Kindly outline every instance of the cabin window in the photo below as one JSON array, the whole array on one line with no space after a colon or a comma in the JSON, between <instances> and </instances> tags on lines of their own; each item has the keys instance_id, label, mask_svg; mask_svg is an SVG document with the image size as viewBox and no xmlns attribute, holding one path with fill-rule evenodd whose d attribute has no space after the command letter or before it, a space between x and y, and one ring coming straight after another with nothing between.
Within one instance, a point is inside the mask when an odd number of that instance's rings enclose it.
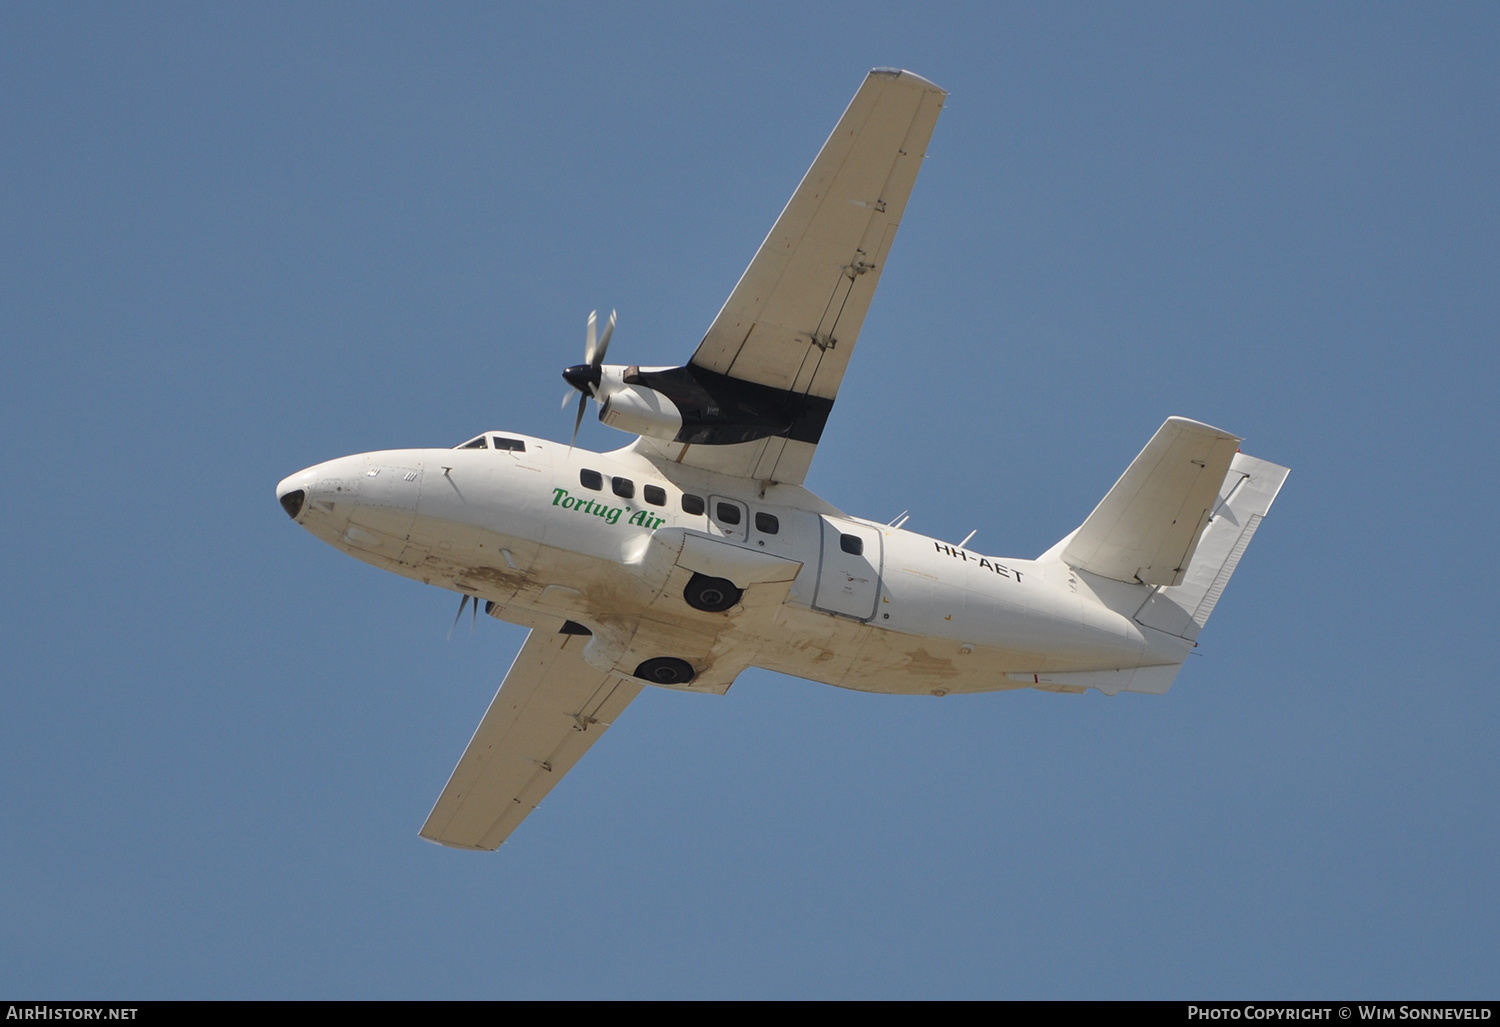
<instances>
[{"instance_id":1,"label":"cabin window","mask_svg":"<svg viewBox=\"0 0 1500 1027\"><path fill-rule=\"evenodd\" d=\"M761 511L757 511L754 519L756 530L764 534L777 534L779 530L779 520L775 515Z\"/></svg>"},{"instance_id":2,"label":"cabin window","mask_svg":"<svg viewBox=\"0 0 1500 1027\"><path fill-rule=\"evenodd\" d=\"M633 498L635 494L635 487L633 481L627 478L619 477L613 477L611 480L612 490L614 494L620 497L628 499Z\"/></svg>"},{"instance_id":3,"label":"cabin window","mask_svg":"<svg viewBox=\"0 0 1500 1027\"><path fill-rule=\"evenodd\" d=\"M840 547L843 552L853 555L858 556L863 555L863 541L859 536L848 534L841 534L840 541Z\"/></svg>"},{"instance_id":4,"label":"cabin window","mask_svg":"<svg viewBox=\"0 0 1500 1027\"><path fill-rule=\"evenodd\" d=\"M658 486L650 485L646 485L643 489L644 499L649 504L657 506L664 506L666 503L666 493L664 489Z\"/></svg>"},{"instance_id":5,"label":"cabin window","mask_svg":"<svg viewBox=\"0 0 1500 1027\"><path fill-rule=\"evenodd\" d=\"M603 478L601 473L593 470L584 469L580 471L580 483L586 488L597 491L603 489Z\"/></svg>"},{"instance_id":6,"label":"cabin window","mask_svg":"<svg viewBox=\"0 0 1500 1027\"><path fill-rule=\"evenodd\" d=\"M486 437L483 435L462 444L454 448L461 449L483 449L487 448Z\"/></svg>"},{"instance_id":7,"label":"cabin window","mask_svg":"<svg viewBox=\"0 0 1500 1027\"><path fill-rule=\"evenodd\" d=\"M706 508L704 498L695 495L683 494L681 498L681 505L683 512L692 515L702 515Z\"/></svg>"},{"instance_id":8,"label":"cabin window","mask_svg":"<svg viewBox=\"0 0 1500 1027\"><path fill-rule=\"evenodd\" d=\"M497 450L517 452L524 452L526 448L524 440L506 438L499 436L491 436L492 447Z\"/></svg>"},{"instance_id":9,"label":"cabin window","mask_svg":"<svg viewBox=\"0 0 1500 1027\"><path fill-rule=\"evenodd\" d=\"M736 525L740 523L741 517L740 509L732 503L721 502L716 505L717 519L725 524Z\"/></svg>"}]
</instances>

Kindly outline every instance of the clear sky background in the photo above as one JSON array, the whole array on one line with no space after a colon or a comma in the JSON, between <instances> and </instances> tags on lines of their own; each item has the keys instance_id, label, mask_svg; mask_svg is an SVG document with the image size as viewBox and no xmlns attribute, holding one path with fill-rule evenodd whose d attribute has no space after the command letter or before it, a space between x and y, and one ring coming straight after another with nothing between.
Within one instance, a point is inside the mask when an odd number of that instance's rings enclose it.
<instances>
[{"instance_id":1,"label":"clear sky background","mask_svg":"<svg viewBox=\"0 0 1500 1027\"><path fill-rule=\"evenodd\" d=\"M1500 784L1494 444L1500 291L1500 9L1493 4L79 5L0 5L0 424L5 552L0 620L0 993L14 997L1266 997L1495 997L1500 988ZM567 438L561 368L580 359L589 309L620 309L611 359L652 365L686 360L867 70L909 67L952 92L807 484L847 512L886 521L910 507L910 528L996 555L1035 556L1078 524L1168 414L1190 415L1246 436L1245 450L1294 470L1176 685L1166 697L1007 693L942 699L873 697L752 670L722 699L648 689L497 855L442 850L415 835L524 636L491 619L444 641L457 598L354 562L289 523L272 492L284 474L351 451L454 444L489 427ZM628 439L590 420L579 444L612 449Z\"/></svg>"}]
</instances>

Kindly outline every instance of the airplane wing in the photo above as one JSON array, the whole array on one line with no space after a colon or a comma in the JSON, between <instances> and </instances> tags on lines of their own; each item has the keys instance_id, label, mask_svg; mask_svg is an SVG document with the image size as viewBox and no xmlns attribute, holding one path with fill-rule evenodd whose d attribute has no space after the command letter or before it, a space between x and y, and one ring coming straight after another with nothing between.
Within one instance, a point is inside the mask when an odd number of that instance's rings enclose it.
<instances>
[{"instance_id":1,"label":"airplane wing","mask_svg":"<svg viewBox=\"0 0 1500 1027\"><path fill-rule=\"evenodd\" d=\"M906 70L878 69L870 72L703 339L688 366L715 381L721 393L733 395L737 387L763 395L765 387L782 392L796 414L792 426L779 436L731 445L697 445L640 438L634 448L649 455L738 476L801 485L851 355L946 95L938 86Z\"/></svg>"},{"instance_id":2,"label":"airplane wing","mask_svg":"<svg viewBox=\"0 0 1500 1027\"><path fill-rule=\"evenodd\" d=\"M589 637L532 629L419 835L450 847L486 850L497 849L599 737L643 687L641 682L593 668L578 656Z\"/></svg>"}]
</instances>

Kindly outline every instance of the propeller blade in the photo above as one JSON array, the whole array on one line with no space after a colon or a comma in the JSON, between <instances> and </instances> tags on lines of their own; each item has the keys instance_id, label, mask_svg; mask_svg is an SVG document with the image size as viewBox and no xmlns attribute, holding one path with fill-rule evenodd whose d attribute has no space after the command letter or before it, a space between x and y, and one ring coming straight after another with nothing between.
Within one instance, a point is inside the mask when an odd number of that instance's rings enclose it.
<instances>
[{"instance_id":1,"label":"propeller blade","mask_svg":"<svg viewBox=\"0 0 1500 1027\"><path fill-rule=\"evenodd\" d=\"M575 423L569 449L571 451L576 443L576 440L586 408L588 397L586 394L580 394Z\"/></svg>"},{"instance_id":2,"label":"propeller blade","mask_svg":"<svg viewBox=\"0 0 1500 1027\"><path fill-rule=\"evenodd\" d=\"M479 606L477 596L473 600L471 608L471 635L473 634L477 621L477 615Z\"/></svg>"},{"instance_id":3,"label":"propeller blade","mask_svg":"<svg viewBox=\"0 0 1500 1027\"><path fill-rule=\"evenodd\" d=\"M601 336L598 330L598 318L596 309L588 317L586 329L585 363L565 369L563 376L571 385L581 393L569 450L574 448L589 397L599 398L598 387L600 381L601 369L617 320L617 311L612 310ZM564 410L572 393L564 394L562 405Z\"/></svg>"},{"instance_id":4,"label":"propeller blade","mask_svg":"<svg viewBox=\"0 0 1500 1027\"><path fill-rule=\"evenodd\" d=\"M461 602L457 613L448 633L447 640L451 641L452 635L470 598L466 593L461 597ZM477 611L477 599L474 604Z\"/></svg>"},{"instance_id":5,"label":"propeller blade","mask_svg":"<svg viewBox=\"0 0 1500 1027\"><path fill-rule=\"evenodd\" d=\"M563 395L560 409L566 409L574 394L574 390L571 388Z\"/></svg>"},{"instance_id":6,"label":"propeller blade","mask_svg":"<svg viewBox=\"0 0 1500 1027\"><path fill-rule=\"evenodd\" d=\"M603 363L616 322L616 311L612 310L607 324L598 343L598 347L593 358L588 361L592 366L598 367Z\"/></svg>"}]
</instances>

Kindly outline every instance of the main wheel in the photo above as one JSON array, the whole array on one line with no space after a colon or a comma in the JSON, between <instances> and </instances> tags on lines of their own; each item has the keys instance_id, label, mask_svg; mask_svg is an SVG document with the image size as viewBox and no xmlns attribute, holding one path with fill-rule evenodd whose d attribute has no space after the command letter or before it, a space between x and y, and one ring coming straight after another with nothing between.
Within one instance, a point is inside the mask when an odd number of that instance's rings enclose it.
<instances>
[{"instance_id":1,"label":"main wheel","mask_svg":"<svg viewBox=\"0 0 1500 1027\"><path fill-rule=\"evenodd\" d=\"M686 684L692 681L695 676L695 670L690 664L683 660L671 657L657 657L645 661L636 668L635 676L652 683L663 685L671 685Z\"/></svg>"},{"instance_id":2,"label":"main wheel","mask_svg":"<svg viewBox=\"0 0 1500 1027\"><path fill-rule=\"evenodd\" d=\"M724 612L738 604L742 597L743 591L727 580L694 573L684 590L684 600L693 608L707 612Z\"/></svg>"}]
</instances>

